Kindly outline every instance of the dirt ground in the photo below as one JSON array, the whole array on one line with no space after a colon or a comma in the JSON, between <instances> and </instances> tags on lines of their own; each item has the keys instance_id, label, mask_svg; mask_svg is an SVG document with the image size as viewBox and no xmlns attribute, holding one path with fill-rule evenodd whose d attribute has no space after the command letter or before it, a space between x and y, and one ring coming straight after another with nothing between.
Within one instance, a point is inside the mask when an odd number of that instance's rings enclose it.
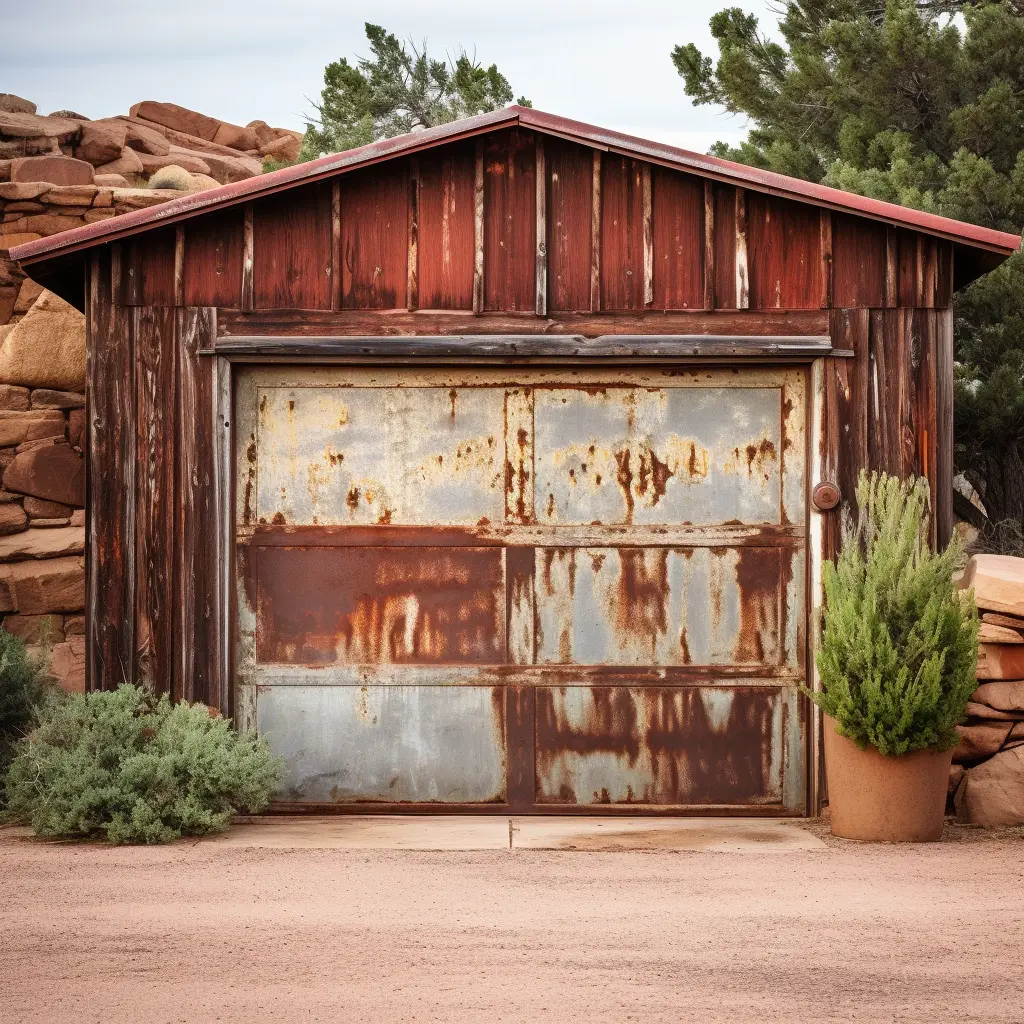
<instances>
[{"instance_id":1,"label":"dirt ground","mask_svg":"<svg viewBox=\"0 0 1024 1024\"><path fill-rule=\"evenodd\" d=\"M729 853L693 848L618 851L505 848L442 851L321 847L308 843L250 846L241 841L185 842L159 849L42 843L0 835L0 1020L15 1022L330 1022L477 1021L898 1021L1019 1022L1024 1020L1024 842L1020 836L946 827L950 841L930 846L892 847L840 843L810 825L809 847L748 843Z\"/></svg>"}]
</instances>

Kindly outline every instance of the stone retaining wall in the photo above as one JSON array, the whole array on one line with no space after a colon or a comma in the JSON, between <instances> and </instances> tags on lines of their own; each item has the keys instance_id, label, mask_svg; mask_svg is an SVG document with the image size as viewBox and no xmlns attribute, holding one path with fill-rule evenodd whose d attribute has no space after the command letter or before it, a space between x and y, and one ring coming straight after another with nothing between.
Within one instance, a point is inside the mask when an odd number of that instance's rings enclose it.
<instances>
[{"instance_id":1,"label":"stone retaining wall","mask_svg":"<svg viewBox=\"0 0 1024 1024\"><path fill-rule=\"evenodd\" d=\"M44 182L0 182L0 612L3 628L23 638L33 651L48 660L51 673L66 690L83 691L85 684L85 512L85 325L82 313L30 280L4 259L6 250L17 244L168 200L184 193L178 191L100 187L93 185L59 186Z\"/></svg>"}]
</instances>

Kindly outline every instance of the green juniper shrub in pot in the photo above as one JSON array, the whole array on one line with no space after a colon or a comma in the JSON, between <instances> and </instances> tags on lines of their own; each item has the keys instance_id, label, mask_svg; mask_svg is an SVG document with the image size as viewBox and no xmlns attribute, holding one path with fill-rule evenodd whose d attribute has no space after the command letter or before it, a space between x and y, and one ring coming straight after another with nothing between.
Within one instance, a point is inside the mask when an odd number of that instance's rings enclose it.
<instances>
[{"instance_id":1,"label":"green juniper shrub in pot","mask_svg":"<svg viewBox=\"0 0 1024 1024\"><path fill-rule=\"evenodd\" d=\"M886 475L861 473L856 490L858 516L844 515L842 547L837 560L824 566L825 611L823 632L817 660L821 691L808 694L825 714L825 753L832 832L846 838L886 841L923 841L941 838L949 770L959 724L974 690L978 621L972 593L957 590L953 575L961 548L956 538L944 551L934 552L929 545L929 492L927 480L902 481Z\"/></svg>"},{"instance_id":2,"label":"green juniper shrub in pot","mask_svg":"<svg viewBox=\"0 0 1024 1024\"><path fill-rule=\"evenodd\" d=\"M271 755L265 739L236 732L227 720L212 716L205 704L172 703L166 695L157 698L137 686L123 685L117 689L70 696L46 707L35 730L19 744L6 781L10 813L30 824L37 835L103 837L114 843L157 843L226 829L236 810L262 811L280 781L281 760Z\"/></svg>"}]
</instances>

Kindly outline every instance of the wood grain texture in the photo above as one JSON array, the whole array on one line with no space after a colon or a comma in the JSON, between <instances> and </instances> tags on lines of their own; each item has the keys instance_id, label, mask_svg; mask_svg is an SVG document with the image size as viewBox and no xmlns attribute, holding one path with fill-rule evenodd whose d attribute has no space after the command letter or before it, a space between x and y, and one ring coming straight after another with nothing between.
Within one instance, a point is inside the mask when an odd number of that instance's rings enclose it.
<instances>
[{"instance_id":1,"label":"wood grain texture","mask_svg":"<svg viewBox=\"0 0 1024 1024\"><path fill-rule=\"evenodd\" d=\"M237 306L241 304L244 244L244 210L239 207L188 220L185 226L184 305Z\"/></svg>"},{"instance_id":2,"label":"wood grain texture","mask_svg":"<svg viewBox=\"0 0 1024 1024\"><path fill-rule=\"evenodd\" d=\"M936 312L935 426L936 489L935 508L937 542L941 545L947 544L952 536L954 519L952 510L954 447L954 420L953 397L954 368L953 312L949 307Z\"/></svg>"},{"instance_id":3,"label":"wood grain texture","mask_svg":"<svg viewBox=\"0 0 1024 1024\"><path fill-rule=\"evenodd\" d=\"M438 152L419 156L419 214L418 237L419 267L419 309L473 309L475 168L473 144L463 144Z\"/></svg>"},{"instance_id":4,"label":"wood grain texture","mask_svg":"<svg viewBox=\"0 0 1024 1024\"><path fill-rule=\"evenodd\" d=\"M216 366L214 357L198 355L200 350L212 348L215 334L215 310L191 308L177 311L175 322L178 429L174 447L176 454L176 486L173 565L173 602L174 670L172 691L176 697L219 706L218 604L217 585L218 566L216 540L218 527L213 476L214 464L214 407Z\"/></svg>"},{"instance_id":5,"label":"wood grain texture","mask_svg":"<svg viewBox=\"0 0 1024 1024\"><path fill-rule=\"evenodd\" d=\"M416 156L409 158L409 170L407 186L407 231L406 254L407 264L406 309L414 312L419 307L419 259L418 254L419 162Z\"/></svg>"},{"instance_id":6,"label":"wood grain texture","mask_svg":"<svg viewBox=\"0 0 1024 1024\"><path fill-rule=\"evenodd\" d=\"M551 138L545 140L547 171L548 310L572 312L589 310L591 301L593 152L582 146Z\"/></svg>"},{"instance_id":7,"label":"wood grain texture","mask_svg":"<svg viewBox=\"0 0 1024 1024\"><path fill-rule=\"evenodd\" d=\"M535 254L536 248L536 163L533 133L516 129L489 136L485 142L484 161L484 310L534 311L536 300Z\"/></svg>"},{"instance_id":8,"label":"wood grain texture","mask_svg":"<svg viewBox=\"0 0 1024 1024\"><path fill-rule=\"evenodd\" d=\"M652 214L653 222L652 255L653 267L652 308L668 310L702 309L705 303L705 286L704 263L706 256L704 224L705 210L705 188L702 179L656 168L652 172Z\"/></svg>"},{"instance_id":9,"label":"wood grain texture","mask_svg":"<svg viewBox=\"0 0 1024 1024\"><path fill-rule=\"evenodd\" d=\"M716 263L715 240L715 211L714 184L709 180L704 179L703 186L704 219L703 282L703 309L710 310L715 308Z\"/></svg>"},{"instance_id":10,"label":"wood grain texture","mask_svg":"<svg viewBox=\"0 0 1024 1024\"><path fill-rule=\"evenodd\" d=\"M914 424L916 455L914 471L928 479L932 498L932 508L936 508L938 497L936 412L937 384L937 315L935 310L918 310L913 313L915 327L913 333L912 371L914 375ZM937 517L933 514L930 521L931 538L933 545L937 535Z\"/></svg>"},{"instance_id":11,"label":"wood grain texture","mask_svg":"<svg viewBox=\"0 0 1024 1024\"><path fill-rule=\"evenodd\" d=\"M243 309L251 310L255 307L254 276L255 230L254 223L255 213L253 204L249 203L244 206L241 296L241 304ZM268 242L272 246L272 238ZM270 303L271 309L275 305Z\"/></svg>"},{"instance_id":12,"label":"wood grain texture","mask_svg":"<svg viewBox=\"0 0 1024 1024\"><path fill-rule=\"evenodd\" d=\"M602 210L602 177L603 159L601 151L595 150L592 155L591 227L591 270L590 309L594 314L601 310L601 232Z\"/></svg>"},{"instance_id":13,"label":"wood grain texture","mask_svg":"<svg viewBox=\"0 0 1024 1024\"><path fill-rule=\"evenodd\" d=\"M837 308L877 308L886 306L886 226L858 218L837 214L833 217L833 302Z\"/></svg>"},{"instance_id":14,"label":"wood grain texture","mask_svg":"<svg viewBox=\"0 0 1024 1024\"><path fill-rule=\"evenodd\" d=\"M342 271L343 259L341 225L341 183L340 178L335 178L331 183L331 310L338 310L342 308Z\"/></svg>"},{"instance_id":15,"label":"wood grain texture","mask_svg":"<svg viewBox=\"0 0 1024 1024\"><path fill-rule=\"evenodd\" d=\"M821 263L821 289L820 304L821 308L831 308L833 304L833 215L830 210L818 210L820 239L819 247Z\"/></svg>"},{"instance_id":16,"label":"wood grain texture","mask_svg":"<svg viewBox=\"0 0 1024 1024\"><path fill-rule=\"evenodd\" d=\"M175 268L176 228L169 227L151 231L144 235L127 239L123 244L127 259L128 278L124 280L123 298L126 304L174 305L175 301Z\"/></svg>"},{"instance_id":17,"label":"wood grain texture","mask_svg":"<svg viewBox=\"0 0 1024 1024\"><path fill-rule=\"evenodd\" d=\"M218 310L218 337L294 334L303 337L334 336L411 336L577 334L589 337L618 334L669 335L827 335L830 317L827 311L736 311L732 310L661 313L605 314L552 314L542 319L530 314L493 313L476 316L470 313L343 311L339 313L289 310L248 313L235 309Z\"/></svg>"},{"instance_id":18,"label":"wood grain texture","mask_svg":"<svg viewBox=\"0 0 1024 1024\"><path fill-rule=\"evenodd\" d=\"M253 273L254 308L284 308L331 309L332 227L332 200L330 183L320 182L254 202ZM405 277L404 246L402 242L401 280ZM401 229L404 241L405 220L403 215ZM348 189L344 186L342 196L343 203ZM343 224L347 216L343 208Z\"/></svg>"},{"instance_id":19,"label":"wood grain texture","mask_svg":"<svg viewBox=\"0 0 1024 1024\"><path fill-rule=\"evenodd\" d=\"M484 274L485 260L485 159L483 139L478 139L475 144L474 167L474 248L473 271L473 296L472 309L475 314L483 313L485 302L484 296L485 282Z\"/></svg>"},{"instance_id":20,"label":"wood grain texture","mask_svg":"<svg viewBox=\"0 0 1024 1024\"><path fill-rule=\"evenodd\" d=\"M822 218L820 211L807 205L783 200L753 192L747 192L747 258L749 278L749 307L754 308L827 308L827 302L823 302Z\"/></svg>"},{"instance_id":21,"label":"wood grain texture","mask_svg":"<svg viewBox=\"0 0 1024 1024\"><path fill-rule=\"evenodd\" d=\"M739 310L748 308L750 304L749 281L747 194L746 190L737 188L735 192L735 250L736 306Z\"/></svg>"},{"instance_id":22,"label":"wood grain texture","mask_svg":"<svg viewBox=\"0 0 1024 1024\"><path fill-rule=\"evenodd\" d=\"M173 289L174 299L174 305L179 306L184 304L185 287L184 282L185 247L185 224L175 225L174 277Z\"/></svg>"},{"instance_id":23,"label":"wood grain texture","mask_svg":"<svg viewBox=\"0 0 1024 1024\"><path fill-rule=\"evenodd\" d=\"M405 307L408 270L407 248L408 238L407 163L399 162L392 164L384 164L345 178L342 183L342 306L346 309L396 309Z\"/></svg>"},{"instance_id":24,"label":"wood grain texture","mask_svg":"<svg viewBox=\"0 0 1024 1024\"><path fill-rule=\"evenodd\" d=\"M638 310L644 307L643 234L644 230L643 189L643 175L640 161L605 152L602 165L601 208L601 309L609 311Z\"/></svg>"},{"instance_id":25,"label":"wood grain texture","mask_svg":"<svg viewBox=\"0 0 1024 1024\"><path fill-rule=\"evenodd\" d=\"M715 309L736 309L736 189L730 186L724 186L715 184L714 192Z\"/></svg>"},{"instance_id":26,"label":"wood grain texture","mask_svg":"<svg viewBox=\"0 0 1024 1024\"><path fill-rule=\"evenodd\" d=\"M868 432L869 386L869 347L870 311L862 308L834 310L831 316L833 346L854 352L853 358L842 359L834 358L828 362L826 377L830 407L834 412L835 443L837 455L835 482L839 485L842 501L855 508L855 489L860 470L869 468Z\"/></svg>"},{"instance_id":27,"label":"wood grain texture","mask_svg":"<svg viewBox=\"0 0 1024 1024\"><path fill-rule=\"evenodd\" d=\"M86 375L88 418L87 441L87 578L86 582L87 682L89 690L114 689L123 682L134 682L135 534L135 482L136 458L134 361L131 331L125 307L114 303L120 275L120 246L115 244L109 251L96 250L90 256Z\"/></svg>"},{"instance_id":28,"label":"wood grain texture","mask_svg":"<svg viewBox=\"0 0 1024 1024\"><path fill-rule=\"evenodd\" d=\"M135 540L135 563L138 575L135 597L135 677L138 682L159 693L171 691L175 637L173 632L174 576L174 485L176 452L174 310L158 307L136 307L132 312L135 362L135 441L137 456Z\"/></svg>"},{"instance_id":29,"label":"wood grain texture","mask_svg":"<svg viewBox=\"0 0 1024 1024\"><path fill-rule=\"evenodd\" d=\"M535 138L535 216L536 220L535 233L535 311L538 316L546 316L548 301L547 211L547 173L545 163L545 147L543 135Z\"/></svg>"}]
</instances>

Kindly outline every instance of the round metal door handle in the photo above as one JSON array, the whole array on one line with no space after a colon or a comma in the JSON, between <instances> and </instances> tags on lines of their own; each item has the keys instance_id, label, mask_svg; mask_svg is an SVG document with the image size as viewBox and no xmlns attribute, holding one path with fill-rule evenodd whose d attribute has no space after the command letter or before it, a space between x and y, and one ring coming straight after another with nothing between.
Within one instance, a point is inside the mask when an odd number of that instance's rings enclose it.
<instances>
[{"instance_id":1,"label":"round metal door handle","mask_svg":"<svg viewBox=\"0 0 1024 1024\"><path fill-rule=\"evenodd\" d=\"M812 491L812 503L817 511L828 511L834 509L839 503L841 499L841 494L838 486L834 482L825 481L817 484Z\"/></svg>"}]
</instances>

